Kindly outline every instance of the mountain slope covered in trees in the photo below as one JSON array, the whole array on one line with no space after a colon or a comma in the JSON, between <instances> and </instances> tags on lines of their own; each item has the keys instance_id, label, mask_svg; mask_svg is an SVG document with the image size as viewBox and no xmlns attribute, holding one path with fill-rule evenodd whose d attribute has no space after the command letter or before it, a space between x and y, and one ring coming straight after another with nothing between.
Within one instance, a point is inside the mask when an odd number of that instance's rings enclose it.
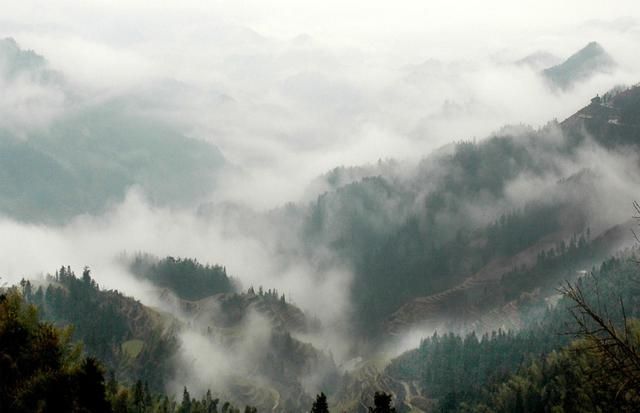
<instances>
[{"instance_id":1,"label":"mountain slope covered in trees","mask_svg":"<svg viewBox=\"0 0 640 413\"><path fill-rule=\"evenodd\" d=\"M138 379L145 381L156 391L163 389L167 380L174 372L169 360L176 350L178 344L175 337L175 331L178 327L177 321L167 314L146 307L136 300L117 291L101 289L92 278L88 269L84 270L82 275L79 279L69 267L62 267L55 274L47 277L42 284L34 287L29 280L22 283L25 300L37 306L43 319L61 326L72 326L75 339L82 341L88 354L103 361L116 375L122 382L132 382Z\"/></svg>"},{"instance_id":2,"label":"mountain slope covered in trees","mask_svg":"<svg viewBox=\"0 0 640 413\"><path fill-rule=\"evenodd\" d=\"M313 258L320 244L334 253L327 265L339 263L351 269L354 274L352 297L355 324L365 333L377 334L387 320L406 303L419 298L425 300L451 289L466 290L469 283L490 283L535 265L537 256L552 249L561 254L561 245L573 245L590 232L589 239L598 241L599 256L582 263L588 267L616 248L626 238L612 229L630 219L628 214L611 209L608 199L627 199L611 185L612 162L627 162L626 169L615 173L638 175L638 164L627 155L638 148L640 87L609 92L561 123L553 122L537 130L525 127L505 128L483 141L456 143L424 159L415 168L404 167L402 174L389 167L371 168L375 175L348 180L341 186L329 175L331 188L306 207L300 206L291 214L291 208L280 211L285 216L290 215L304 244L291 246L292 254L301 250ZM508 292L513 298L538 286L533 281L530 286ZM412 314L402 321L412 327L410 317L420 322L421 314ZM523 192L526 186L534 188L533 192Z\"/></svg>"},{"instance_id":3,"label":"mountain slope covered in trees","mask_svg":"<svg viewBox=\"0 0 640 413\"><path fill-rule=\"evenodd\" d=\"M36 306L44 320L69 329L75 339L81 341L85 354L100 360L117 381L133 389L137 382L144 383L149 394L162 394L172 381L187 379L194 367L184 362L197 355L189 354L187 341L200 336L217 353L226 353L235 369L231 372L223 369L216 374L226 385L215 390L237 405L253 405L265 411L279 405L295 411L310 404L313 396L301 384L311 377L332 391L337 388L338 370L331 356L297 337L319 332L319 321L309 318L274 289L250 288L246 293L226 292L232 286L222 267L203 265L194 260L168 258L161 260L141 254L131 261L145 278L155 284L159 302L163 302L166 308L174 308L179 316L143 305L138 301L117 291L101 289L85 268L80 278L67 266L42 279L33 281L22 280L21 287L25 301ZM181 299L179 293L189 295L188 291L206 292L201 299ZM201 290L184 290L202 283ZM188 382L197 387L203 384Z\"/></svg>"}]
</instances>

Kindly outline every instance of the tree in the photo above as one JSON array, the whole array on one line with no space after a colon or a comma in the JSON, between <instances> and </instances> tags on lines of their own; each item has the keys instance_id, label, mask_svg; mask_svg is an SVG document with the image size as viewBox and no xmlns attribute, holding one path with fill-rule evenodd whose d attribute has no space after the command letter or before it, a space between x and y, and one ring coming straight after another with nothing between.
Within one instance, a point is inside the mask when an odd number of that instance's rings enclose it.
<instances>
[{"instance_id":1,"label":"tree","mask_svg":"<svg viewBox=\"0 0 640 413\"><path fill-rule=\"evenodd\" d=\"M80 404L86 407L91 413L105 413L111 411L111 406L105 397L106 389L103 369L98 360L89 356L82 363L78 376L78 392L80 400Z\"/></svg>"},{"instance_id":2,"label":"tree","mask_svg":"<svg viewBox=\"0 0 640 413\"><path fill-rule=\"evenodd\" d=\"M85 284L90 285L91 285L93 281L90 274L90 270L89 267L85 266L83 270L82 276L82 280Z\"/></svg>"},{"instance_id":3,"label":"tree","mask_svg":"<svg viewBox=\"0 0 640 413\"><path fill-rule=\"evenodd\" d=\"M576 323L577 329L571 333L583 339L584 344L577 350L594 354L599 366L592 373L591 378L604 388L611 388L616 395L621 400L640 402L640 323L636 320L628 320L622 298L619 302L622 319L621 325L617 325L610 317L607 308L598 308L590 302L579 284L575 285L568 283L561 290L562 294L574 303L571 314Z\"/></svg>"},{"instance_id":4,"label":"tree","mask_svg":"<svg viewBox=\"0 0 640 413\"><path fill-rule=\"evenodd\" d=\"M133 404L136 413L140 413L144 412L144 390L143 385L141 380L137 380L134 387L133 398Z\"/></svg>"},{"instance_id":5,"label":"tree","mask_svg":"<svg viewBox=\"0 0 640 413\"><path fill-rule=\"evenodd\" d=\"M311 413L329 413L329 412L326 395L322 392L316 396L316 399L313 404L311 411Z\"/></svg>"},{"instance_id":6,"label":"tree","mask_svg":"<svg viewBox=\"0 0 640 413\"><path fill-rule=\"evenodd\" d=\"M601 293L596 279L593 293L597 299L596 304L592 304L585 293L579 282L575 284L568 283L559 291L575 304L570 310L578 329L572 333L585 341L584 350L595 354L600 361L599 374L594 376L594 380L601 380L602 387L614 387L616 396L623 400L631 400L635 403L640 402L640 321L628 320L622 296L617 297L621 319L619 323L614 322L607 307L601 304ZM640 204L634 200L633 204L636 214L633 218L640 224ZM636 233L632 231L637 242L640 243L640 239Z\"/></svg>"},{"instance_id":7,"label":"tree","mask_svg":"<svg viewBox=\"0 0 640 413\"><path fill-rule=\"evenodd\" d=\"M144 403L145 409L149 410L152 408L153 404L153 400L148 384L149 383L145 381L144 388Z\"/></svg>"},{"instance_id":8,"label":"tree","mask_svg":"<svg viewBox=\"0 0 640 413\"><path fill-rule=\"evenodd\" d=\"M374 407L368 407L370 413L394 413L396 412L395 408L391 407L392 395L384 392L375 392L374 397Z\"/></svg>"},{"instance_id":9,"label":"tree","mask_svg":"<svg viewBox=\"0 0 640 413\"><path fill-rule=\"evenodd\" d=\"M191 413L191 400L190 395L186 387L184 387L183 393L183 397L182 402L180 408L180 413Z\"/></svg>"},{"instance_id":10,"label":"tree","mask_svg":"<svg viewBox=\"0 0 640 413\"><path fill-rule=\"evenodd\" d=\"M82 357L80 347L71 343L71 329L59 329L50 324L41 322L34 306L26 304L17 289L13 288L6 293L0 294L0 411L4 413L33 412L107 413L112 410L106 399L103 370L95 359Z\"/></svg>"}]
</instances>

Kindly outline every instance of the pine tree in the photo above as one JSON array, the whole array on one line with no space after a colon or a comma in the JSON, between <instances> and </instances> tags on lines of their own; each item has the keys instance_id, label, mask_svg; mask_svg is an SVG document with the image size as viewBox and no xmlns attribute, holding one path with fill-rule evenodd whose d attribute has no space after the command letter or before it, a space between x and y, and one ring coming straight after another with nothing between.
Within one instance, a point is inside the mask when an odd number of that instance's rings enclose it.
<instances>
[{"instance_id":1,"label":"pine tree","mask_svg":"<svg viewBox=\"0 0 640 413\"><path fill-rule=\"evenodd\" d=\"M191 413L191 400L190 395L186 387L184 387L183 393L183 397L179 412L182 413Z\"/></svg>"},{"instance_id":2,"label":"pine tree","mask_svg":"<svg viewBox=\"0 0 640 413\"><path fill-rule=\"evenodd\" d=\"M374 407L369 407L369 413L395 413L396 409L391 407L391 402L392 396L384 392L375 392L374 397Z\"/></svg>"},{"instance_id":3,"label":"pine tree","mask_svg":"<svg viewBox=\"0 0 640 413\"><path fill-rule=\"evenodd\" d=\"M133 396L133 405L136 413L142 413L144 410L144 390L143 385L141 380L137 380L134 387Z\"/></svg>"},{"instance_id":4,"label":"pine tree","mask_svg":"<svg viewBox=\"0 0 640 413\"><path fill-rule=\"evenodd\" d=\"M311 413L329 413L329 412L326 395L322 392L316 396L316 399L313 404L311 411Z\"/></svg>"},{"instance_id":5,"label":"pine tree","mask_svg":"<svg viewBox=\"0 0 640 413\"><path fill-rule=\"evenodd\" d=\"M149 383L145 381L144 386L144 401L145 411L150 411L153 405L153 400L148 384Z\"/></svg>"}]
</instances>

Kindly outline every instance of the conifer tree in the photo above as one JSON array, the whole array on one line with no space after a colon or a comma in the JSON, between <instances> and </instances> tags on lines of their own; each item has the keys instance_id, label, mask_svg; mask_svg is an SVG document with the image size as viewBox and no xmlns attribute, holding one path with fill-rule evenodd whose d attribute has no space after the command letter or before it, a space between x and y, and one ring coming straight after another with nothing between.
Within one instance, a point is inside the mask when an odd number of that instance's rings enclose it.
<instances>
[{"instance_id":1,"label":"conifer tree","mask_svg":"<svg viewBox=\"0 0 640 413\"><path fill-rule=\"evenodd\" d=\"M391 402L392 396L384 392L375 392L374 397L374 407L369 407L369 413L395 413L396 409L391 407Z\"/></svg>"},{"instance_id":2,"label":"conifer tree","mask_svg":"<svg viewBox=\"0 0 640 413\"><path fill-rule=\"evenodd\" d=\"M322 392L316 396L316 399L313 404L311 411L311 413L329 413L329 412L326 395Z\"/></svg>"}]
</instances>

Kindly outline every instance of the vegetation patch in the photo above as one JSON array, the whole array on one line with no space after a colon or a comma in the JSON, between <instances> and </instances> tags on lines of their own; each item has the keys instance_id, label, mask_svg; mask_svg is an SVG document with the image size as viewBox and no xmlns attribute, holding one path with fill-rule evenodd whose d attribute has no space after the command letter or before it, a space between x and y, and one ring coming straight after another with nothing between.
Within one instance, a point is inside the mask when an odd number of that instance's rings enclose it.
<instances>
[{"instance_id":1,"label":"vegetation patch","mask_svg":"<svg viewBox=\"0 0 640 413\"><path fill-rule=\"evenodd\" d=\"M124 354L133 359L137 358L140 353L141 353L144 346L144 341L139 339L132 339L122 343L121 347Z\"/></svg>"}]
</instances>

